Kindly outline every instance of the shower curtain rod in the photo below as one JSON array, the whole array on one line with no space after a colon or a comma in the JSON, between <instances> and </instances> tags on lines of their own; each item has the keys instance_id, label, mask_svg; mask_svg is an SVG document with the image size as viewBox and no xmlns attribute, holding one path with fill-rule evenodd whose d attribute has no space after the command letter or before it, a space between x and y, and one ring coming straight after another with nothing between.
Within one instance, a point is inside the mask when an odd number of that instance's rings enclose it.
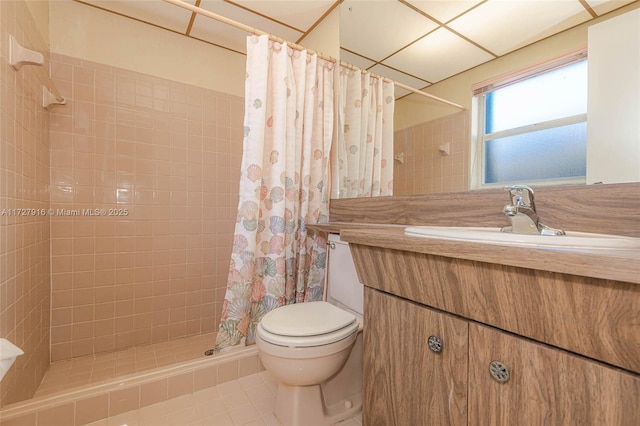
<instances>
[{"instance_id":1,"label":"shower curtain rod","mask_svg":"<svg viewBox=\"0 0 640 426\"><path fill-rule=\"evenodd\" d=\"M460 109L465 111L466 108L460 105L444 99L435 96L420 90L396 81L390 79L386 77L373 73L367 70L364 70L356 66L341 61L339 65L346 67L355 71L360 71L363 73L369 73L372 77L376 78L380 78L388 82L393 82L395 86L408 90L414 93L449 105Z\"/></svg>"},{"instance_id":2,"label":"shower curtain rod","mask_svg":"<svg viewBox=\"0 0 640 426\"><path fill-rule=\"evenodd\" d=\"M256 35L265 35L274 41L285 44L297 50L305 50L323 59L336 63L339 62L334 58L325 56L318 52L313 51L302 46L288 41L271 34L223 16L184 2L180 0L162 0L166 2L190 11L207 17ZM465 110L466 108L460 105L435 96L418 89L412 87L372 73L370 73L374 76L378 77L390 82L393 81L395 86L408 90L414 93L431 99L460 109ZM358 69L364 72L368 72L349 64L350 69ZM348 65L341 62L340 65Z\"/></svg>"}]
</instances>

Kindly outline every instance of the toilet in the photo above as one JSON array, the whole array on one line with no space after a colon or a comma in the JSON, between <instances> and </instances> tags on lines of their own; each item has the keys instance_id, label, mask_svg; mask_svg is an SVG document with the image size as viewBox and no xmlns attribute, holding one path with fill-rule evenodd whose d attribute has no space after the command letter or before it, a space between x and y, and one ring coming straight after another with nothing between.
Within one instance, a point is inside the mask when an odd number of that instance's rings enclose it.
<instances>
[{"instance_id":1,"label":"toilet","mask_svg":"<svg viewBox=\"0 0 640 426\"><path fill-rule=\"evenodd\" d=\"M284 426L302 426L329 425L353 416L362 410L362 336L363 286L358 280L348 244L341 241L338 235L329 234L326 300L281 306L267 313L257 327L256 342L261 360L264 366L279 382L276 400L276 416Z\"/></svg>"}]
</instances>

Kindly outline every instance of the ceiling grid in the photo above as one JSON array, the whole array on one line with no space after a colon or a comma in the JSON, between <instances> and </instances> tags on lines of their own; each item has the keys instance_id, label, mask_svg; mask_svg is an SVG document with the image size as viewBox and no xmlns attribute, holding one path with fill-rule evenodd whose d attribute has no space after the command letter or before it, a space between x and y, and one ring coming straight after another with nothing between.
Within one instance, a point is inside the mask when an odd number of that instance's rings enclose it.
<instances>
[{"instance_id":1,"label":"ceiling grid","mask_svg":"<svg viewBox=\"0 0 640 426\"><path fill-rule=\"evenodd\" d=\"M341 60L412 87L423 88L481 64L568 29L638 0L460 0L454 1L410 0L182 0L187 3L298 44L336 8L340 7L340 30ZM161 0L73 0L80 3L120 15L239 53L244 55L247 32L183 9ZM410 92L397 89L396 96L401 97Z\"/></svg>"}]
</instances>

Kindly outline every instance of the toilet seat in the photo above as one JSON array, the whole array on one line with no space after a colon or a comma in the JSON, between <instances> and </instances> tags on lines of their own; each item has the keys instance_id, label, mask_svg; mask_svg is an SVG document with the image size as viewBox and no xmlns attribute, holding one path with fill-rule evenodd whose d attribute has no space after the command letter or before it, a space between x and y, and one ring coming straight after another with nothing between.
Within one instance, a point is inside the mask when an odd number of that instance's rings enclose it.
<instances>
[{"instance_id":1,"label":"toilet seat","mask_svg":"<svg viewBox=\"0 0 640 426\"><path fill-rule=\"evenodd\" d=\"M357 331L359 324L354 315L324 301L318 301L284 306L273 310L266 314L260 322L257 329L258 336L265 341L276 345L294 347L308 347L325 345L336 342L348 337Z\"/></svg>"}]
</instances>

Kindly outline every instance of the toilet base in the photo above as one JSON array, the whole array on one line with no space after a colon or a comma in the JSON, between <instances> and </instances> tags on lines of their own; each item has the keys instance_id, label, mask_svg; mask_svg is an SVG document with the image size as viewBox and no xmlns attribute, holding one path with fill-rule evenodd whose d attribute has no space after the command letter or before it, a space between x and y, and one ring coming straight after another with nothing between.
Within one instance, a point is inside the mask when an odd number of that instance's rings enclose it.
<instances>
[{"instance_id":1,"label":"toilet base","mask_svg":"<svg viewBox=\"0 0 640 426\"><path fill-rule=\"evenodd\" d=\"M280 383L278 388L275 415L284 426L327 426L349 418L361 411L362 407L362 394L358 393L345 400L339 401L327 407L325 403L320 385L306 386L291 386Z\"/></svg>"}]
</instances>

